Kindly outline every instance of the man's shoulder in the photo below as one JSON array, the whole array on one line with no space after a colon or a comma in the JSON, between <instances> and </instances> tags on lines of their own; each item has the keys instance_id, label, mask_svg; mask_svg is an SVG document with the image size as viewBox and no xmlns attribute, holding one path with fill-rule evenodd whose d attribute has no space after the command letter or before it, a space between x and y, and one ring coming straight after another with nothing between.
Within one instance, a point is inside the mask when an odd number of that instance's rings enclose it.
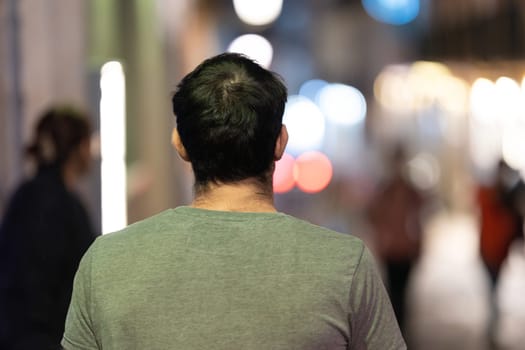
<instances>
[{"instance_id":1,"label":"man's shoulder","mask_svg":"<svg viewBox=\"0 0 525 350\"><path fill-rule=\"evenodd\" d=\"M320 253L325 250L328 255L335 257L339 255L343 258L349 255L360 255L364 248L364 244L362 240L353 234L338 232L322 226L317 225L305 220L293 216L285 215L286 220L282 223L281 230L295 241L299 245L310 246Z\"/></svg>"},{"instance_id":2,"label":"man's shoulder","mask_svg":"<svg viewBox=\"0 0 525 350\"><path fill-rule=\"evenodd\" d=\"M120 230L101 235L96 240L96 245L104 247L106 249L118 248L124 246L130 248L144 240L147 240L149 236L162 230L162 228L169 220L169 210L167 210L131 224Z\"/></svg>"},{"instance_id":3,"label":"man's shoulder","mask_svg":"<svg viewBox=\"0 0 525 350\"><path fill-rule=\"evenodd\" d=\"M306 235L307 238L314 239L325 240L327 239L337 241L352 243L359 243L361 239L349 233L344 233L330 229L326 227L315 224L307 220L286 214L282 214L283 218L282 222L279 223L283 230L289 230L294 233L301 235Z\"/></svg>"}]
</instances>

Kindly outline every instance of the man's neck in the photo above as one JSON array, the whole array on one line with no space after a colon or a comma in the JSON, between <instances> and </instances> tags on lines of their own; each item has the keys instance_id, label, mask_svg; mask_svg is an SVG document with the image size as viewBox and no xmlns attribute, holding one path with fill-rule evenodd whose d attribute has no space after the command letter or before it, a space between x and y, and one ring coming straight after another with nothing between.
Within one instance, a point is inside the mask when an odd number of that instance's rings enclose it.
<instances>
[{"instance_id":1,"label":"man's neck","mask_svg":"<svg viewBox=\"0 0 525 350\"><path fill-rule=\"evenodd\" d=\"M254 180L245 180L239 182L228 184L221 183L217 184L210 183L205 190L202 190L197 193L194 200L191 205L192 207L213 210L243 212L276 212L273 202L273 194L271 188L266 188Z\"/></svg>"}]
</instances>

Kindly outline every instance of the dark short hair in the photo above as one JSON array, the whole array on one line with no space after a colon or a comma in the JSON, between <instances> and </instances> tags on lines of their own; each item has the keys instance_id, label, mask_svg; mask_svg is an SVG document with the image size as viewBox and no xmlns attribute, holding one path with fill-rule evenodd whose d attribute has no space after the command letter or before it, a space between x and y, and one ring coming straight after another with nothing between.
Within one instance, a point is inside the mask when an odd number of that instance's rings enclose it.
<instances>
[{"instance_id":1,"label":"dark short hair","mask_svg":"<svg viewBox=\"0 0 525 350\"><path fill-rule=\"evenodd\" d=\"M242 55L234 53L224 53L206 60L181 80L172 99L173 111L176 117L178 131L193 168L196 188L206 185L210 182L230 183L250 178L256 178L262 181L267 181L269 171L273 169L274 149L282 124L282 118L287 97L286 88L281 78L276 74L263 68L252 60Z\"/></svg>"},{"instance_id":2,"label":"dark short hair","mask_svg":"<svg viewBox=\"0 0 525 350\"><path fill-rule=\"evenodd\" d=\"M42 113L36 125L33 140L26 148L26 154L36 162L37 167L50 166L62 166L69 158L72 153L81 143L90 137L91 133L91 125L87 114L72 106L67 105L61 106L53 106Z\"/></svg>"}]
</instances>

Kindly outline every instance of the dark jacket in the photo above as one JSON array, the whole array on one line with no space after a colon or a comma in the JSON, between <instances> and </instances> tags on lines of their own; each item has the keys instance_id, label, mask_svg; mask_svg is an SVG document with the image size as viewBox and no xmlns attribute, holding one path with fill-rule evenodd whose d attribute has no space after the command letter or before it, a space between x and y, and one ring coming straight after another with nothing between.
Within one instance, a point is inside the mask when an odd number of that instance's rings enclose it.
<instances>
[{"instance_id":1,"label":"dark jacket","mask_svg":"<svg viewBox=\"0 0 525 350\"><path fill-rule=\"evenodd\" d=\"M81 258L94 239L95 235L86 211L77 196L68 190L63 182L58 169L51 167L40 170L36 177L22 184L16 191L10 201L0 226L0 349L59 349L59 343L63 334L65 319L72 291L73 278Z\"/></svg>"}]
</instances>

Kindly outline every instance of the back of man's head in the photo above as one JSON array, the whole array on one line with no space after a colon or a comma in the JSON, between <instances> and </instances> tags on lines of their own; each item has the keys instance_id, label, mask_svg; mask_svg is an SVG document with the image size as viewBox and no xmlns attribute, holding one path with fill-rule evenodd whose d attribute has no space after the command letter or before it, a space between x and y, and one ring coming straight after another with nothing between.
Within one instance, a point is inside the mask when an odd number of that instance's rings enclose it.
<instances>
[{"instance_id":1,"label":"back of man's head","mask_svg":"<svg viewBox=\"0 0 525 350\"><path fill-rule=\"evenodd\" d=\"M213 183L231 183L250 178L254 178L266 183L273 167L275 143L282 127L282 118L287 95L286 89L281 79L275 74L263 68L244 56L232 53L225 53L206 60L181 80L172 99L173 111L176 116L178 133L194 171L197 188Z\"/></svg>"}]
</instances>

